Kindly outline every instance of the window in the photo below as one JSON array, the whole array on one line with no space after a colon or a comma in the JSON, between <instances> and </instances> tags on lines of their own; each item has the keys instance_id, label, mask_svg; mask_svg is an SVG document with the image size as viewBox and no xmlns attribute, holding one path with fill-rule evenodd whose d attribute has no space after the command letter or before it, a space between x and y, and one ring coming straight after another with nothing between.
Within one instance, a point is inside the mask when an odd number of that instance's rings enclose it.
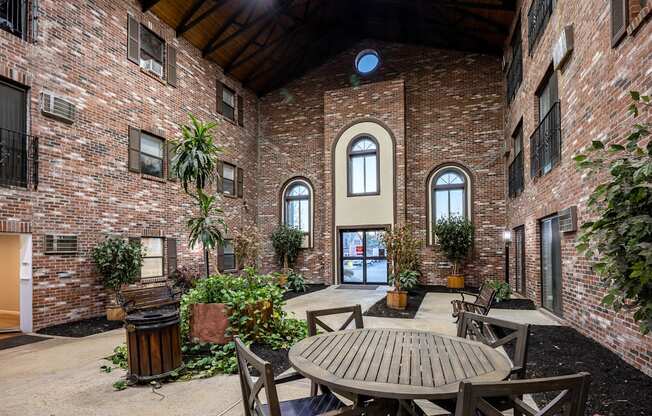
<instances>
[{"instance_id":1,"label":"window","mask_svg":"<svg viewBox=\"0 0 652 416\"><path fill-rule=\"evenodd\" d=\"M541 268L541 289L542 303L543 307L559 315L562 315L562 290L561 267L561 242L559 226L559 219L557 215L541 220L540 225L540 246Z\"/></svg>"},{"instance_id":2,"label":"window","mask_svg":"<svg viewBox=\"0 0 652 416\"><path fill-rule=\"evenodd\" d=\"M45 254L71 254L77 252L77 236L73 235L45 235Z\"/></svg>"},{"instance_id":3,"label":"window","mask_svg":"<svg viewBox=\"0 0 652 416\"><path fill-rule=\"evenodd\" d=\"M163 176L163 161L164 153L163 149L164 143L162 139L155 137L141 131L140 142L140 163L141 173L162 178Z\"/></svg>"},{"instance_id":4,"label":"window","mask_svg":"<svg viewBox=\"0 0 652 416\"><path fill-rule=\"evenodd\" d=\"M25 40L26 17L27 13L25 0L0 0L0 30L4 30L17 36Z\"/></svg>"},{"instance_id":5,"label":"window","mask_svg":"<svg viewBox=\"0 0 652 416\"><path fill-rule=\"evenodd\" d=\"M164 52L164 41L150 30L144 26L141 25L140 32L140 66L162 78L163 76Z\"/></svg>"},{"instance_id":6,"label":"window","mask_svg":"<svg viewBox=\"0 0 652 416\"><path fill-rule=\"evenodd\" d=\"M127 30L128 34L127 55L128 59L137 64L146 71L162 79L166 79L168 85L177 86L176 48L169 44L167 46L163 39L147 27L139 22L135 17L128 15Z\"/></svg>"},{"instance_id":7,"label":"window","mask_svg":"<svg viewBox=\"0 0 652 416\"><path fill-rule=\"evenodd\" d=\"M520 122L513 136L513 155L514 155L509 167L509 174L508 193L510 197L514 197L520 194L523 190L524 186L523 163L523 154L522 150L523 144L523 138L522 125Z\"/></svg>"},{"instance_id":8,"label":"window","mask_svg":"<svg viewBox=\"0 0 652 416\"><path fill-rule=\"evenodd\" d=\"M457 217L467 217L467 184L466 177L458 168L447 168L440 171L433 180L432 191L432 213L435 222L444 218Z\"/></svg>"},{"instance_id":9,"label":"window","mask_svg":"<svg viewBox=\"0 0 652 416\"><path fill-rule=\"evenodd\" d=\"M380 65L380 57L379 53L375 50L371 49L367 49L358 53L356 57L354 65L356 70L359 74L364 76L369 75L373 73L377 70Z\"/></svg>"},{"instance_id":10,"label":"window","mask_svg":"<svg viewBox=\"0 0 652 416\"><path fill-rule=\"evenodd\" d=\"M349 147L348 156L348 196L367 195L375 195L379 193L379 177L378 146L376 140L368 136L364 136L353 141Z\"/></svg>"},{"instance_id":11,"label":"window","mask_svg":"<svg viewBox=\"0 0 652 416\"><path fill-rule=\"evenodd\" d=\"M227 163L224 163L222 173L222 190L224 194L231 195L235 195L235 180L236 170L235 166L231 165Z\"/></svg>"},{"instance_id":12,"label":"window","mask_svg":"<svg viewBox=\"0 0 652 416\"><path fill-rule=\"evenodd\" d=\"M521 31L520 18L514 30L510 44L511 48L511 56L510 65L507 74L507 99L508 105L513 100L522 82L522 62Z\"/></svg>"},{"instance_id":13,"label":"window","mask_svg":"<svg viewBox=\"0 0 652 416\"><path fill-rule=\"evenodd\" d=\"M539 121L539 125L531 137L531 177L543 176L559 163L561 154L560 104L558 97L556 72L551 69L538 91L537 96Z\"/></svg>"},{"instance_id":14,"label":"window","mask_svg":"<svg viewBox=\"0 0 652 416\"><path fill-rule=\"evenodd\" d=\"M300 180L295 180L286 187L283 198L283 221L285 225L301 230L304 234L304 238L303 247L309 247L311 240L311 219L312 215L311 198L311 189L307 182Z\"/></svg>"},{"instance_id":15,"label":"window","mask_svg":"<svg viewBox=\"0 0 652 416\"><path fill-rule=\"evenodd\" d=\"M532 0L532 3L528 12L528 35L529 53L532 54L533 50L544 32L553 10L556 0Z\"/></svg>"},{"instance_id":16,"label":"window","mask_svg":"<svg viewBox=\"0 0 652 416\"><path fill-rule=\"evenodd\" d=\"M234 247L233 240L229 239L225 239L223 245L218 248L218 268L220 272L225 271L231 271L236 270L236 259Z\"/></svg>"},{"instance_id":17,"label":"window","mask_svg":"<svg viewBox=\"0 0 652 416\"><path fill-rule=\"evenodd\" d=\"M223 115L232 120L236 119L235 118L235 108L236 102L235 93L231 90L227 88L223 88L222 95L222 103Z\"/></svg>"},{"instance_id":18,"label":"window","mask_svg":"<svg viewBox=\"0 0 652 416\"><path fill-rule=\"evenodd\" d=\"M141 269L141 278L152 278L161 277L164 275L163 270L163 238L154 238L144 237L140 239L141 249L144 257Z\"/></svg>"},{"instance_id":19,"label":"window","mask_svg":"<svg viewBox=\"0 0 652 416\"><path fill-rule=\"evenodd\" d=\"M244 104L242 96L236 94L234 90L230 88L222 82L218 81L216 83L216 110L218 114L221 114L231 121L236 122L240 126L244 126Z\"/></svg>"}]
</instances>

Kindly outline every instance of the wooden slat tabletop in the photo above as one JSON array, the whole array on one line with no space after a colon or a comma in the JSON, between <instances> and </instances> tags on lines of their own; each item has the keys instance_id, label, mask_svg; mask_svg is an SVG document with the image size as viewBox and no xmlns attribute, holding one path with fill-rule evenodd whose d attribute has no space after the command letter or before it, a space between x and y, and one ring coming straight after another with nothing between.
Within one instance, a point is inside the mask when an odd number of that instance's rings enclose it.
<instances>
[{"instance_id":1,"label":"wooden slat tabletop","mask_svg":"<svg viewBox=\"0 0 652 416\"><path fill-rule=\"evenodd\" d=\"M455 397L460 380L485 381L497 381L505 379L509 375L511 364L507 357L490 347L478 342L427 331L379 328L347 330L323 334L307 338L296 344L289 352L289 359L294 368L306 377L334 390L374 397L396 399L437 399Z\"/></svg>"}]
</instances>

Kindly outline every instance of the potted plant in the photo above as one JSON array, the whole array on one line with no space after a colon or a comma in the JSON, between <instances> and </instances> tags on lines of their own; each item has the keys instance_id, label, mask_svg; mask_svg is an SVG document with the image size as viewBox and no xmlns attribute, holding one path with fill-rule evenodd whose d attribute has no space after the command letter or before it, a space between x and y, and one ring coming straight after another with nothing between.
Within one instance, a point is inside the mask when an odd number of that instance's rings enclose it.
<instances>
[{"instance_id":1,"label":"potted plant","mask_svg":"<svg viewBox=\"0 0 652 416\"><path fill-rule=\"evenodd\" d=\"M129 242L120 238L108 238L103 241L93 248L91 255L97 268L101 275L101 281L103 285L110 293L109 302L107 306L107 320L120 320L124 319L124 311L117 301L117 292L125 285L135 283L140 271L143 261L143 255L140 244L136 242Z\"/></svg>"},{"instance_id":2,"label":"potted plant","mask_svg":"<svg viewBox=\"0 0 652 416\"><path fill-rule=\"evenodd\" d=\"M443 218L439 220L434 224L433 229L437 244L447 258L452 264L452 272L447 279L447 286L450 288L464 288L464 277L460 273L460 268L463 262L469 255L473 242L474 226L469 220L455 216L448 218Z\"/></svg>"},{"instance_id":3,"label":"potted plant","mask_svg":"<svg viewBox=\"0 0 652 416\"><path fill-rule=\"evenodd\" d=\"M408 290L415 285L418 278L418 273L420 261L419 255L420 245L420 241L413 235L412 228L408 225L395 226L392 230L386 231L382 239L386 249L387 258L390 263L391 267L390 281L393 286L393 290L388 291L386 298L388 307L394 309L403 310L407 307L408 295Z\"/></svg>"},{"instance_id":4,"label":"potted plant","mask_svg":"<svg viewBox=\"0 0 652 416\"><path fill-rule=\"evenodd\" d=\"M255 226L247 226L235 234L233 241L235 254L238 261L237 263L238 269L244 269L251 268L255 270L260 247L260 236Z\"/></svg>"},{"instance_id":5,"label":"potted plant","mask_svg":"<svg viewBox=\"0 0 652 416\"><path fill-rule=\"evenodd\" d=\"M301 247L303 240L303 232L297 229L281 223L274 231L271 236L273 246L276 253L283 268L282 272L279 276L279 285L284 287L287 282L289 269L294 263Z\"/></svg>"}]
</instances>

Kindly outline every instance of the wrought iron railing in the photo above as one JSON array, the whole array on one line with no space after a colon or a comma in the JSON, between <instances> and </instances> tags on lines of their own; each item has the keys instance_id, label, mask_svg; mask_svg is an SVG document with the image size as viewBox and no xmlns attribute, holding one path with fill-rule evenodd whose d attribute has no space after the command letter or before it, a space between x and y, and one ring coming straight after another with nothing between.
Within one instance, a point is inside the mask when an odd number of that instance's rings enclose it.
<instances>
[{"instance_id":1,"label":"wrought iron railing","mask_svg":"<svg viewBox=\"0 0 652 416\"><path fill-rule=\"evenodd\" d=\"M542 35L553 10L554 6L555 0L532 0L532 3L528 12L528 39L529 53L531 54L539 39Z\"/></svg>"},{"instance_id":2,"label":"wrought iron railing","mask_svg":"<svg viewBox=\"0 0 652 416\"><path fill-rule=\"evenodd\" d=\"M26 38L27 20L28 11L27 0L0 0L0 29L4 30L24 39Z\"/></svg>"},{"instance_id":3,"label":"wrought iron railing","mask_svg":"<svg viewBox=\"0 0 652 416\"><path fill-rule=\"evenodd\" d=\"M509 176L508 191L510 197L515 197L519 195L524 189L524 174L523 157L523 153L521 150L509 166Z\"/></svg>"},{"instance_id":4,"label":"wrought iron railing","mask_svg":"<svg viewBox=\"0 0 652 416\"><path fill-rule=\"evenodd\" d=\"M556 102L541 121L536 129L530 138L531 160L531 176L532 178L544 175L559 163L561 155L561 124L560 103Z\"/></svg>"},{"instance_id":5,"label":"wrought iron railing","mask_svg":"<svg viewBox=\"0 0 652 416\"><path fill-rule=\"evenodd\" d=\"M0 186L14 186L26 188L36 189L38 184L38 138L22 133L0 128Z\"/></svg>"},{"instance_id":6,"label":"wrought iron railing","mask_svg":"<svg viewBox=\"0 0 652 416\"><path fill-rule=\"evenodd\" d=\"M512 54L512 58L511 63L509 69L507 73L507 99L508 103L511 103L522 81L522 50L520 42L515 45Z\"/></svg>"}]
</instances>

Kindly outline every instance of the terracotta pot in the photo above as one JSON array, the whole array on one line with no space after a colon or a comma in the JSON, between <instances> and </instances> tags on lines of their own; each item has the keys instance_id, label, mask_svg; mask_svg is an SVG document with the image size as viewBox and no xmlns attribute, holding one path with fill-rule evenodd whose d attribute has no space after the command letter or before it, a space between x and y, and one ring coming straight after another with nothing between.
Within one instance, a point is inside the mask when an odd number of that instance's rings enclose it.
<instances>
[{"instance_id":1,"label":"terracotta pot","mask_svg":"<svg viewBox=\"0 0 652 416\"><path fill-rule=\"evenodd\" d=\"M195 304L191 305L190 331L190 337L193 342L206 342L223 345L229 342L232 338L225 335L229 325L229 311L227 306L222 303L211 303L209 304Z\"/></svg>"},{"instance_id":2,"label":"terracotta pot","mask_svg":"<svg viewBox=\"0 0 652 416\"><path fill-rule=\"evenodd\" d=\"M277 284L281 287L285 287L287 283L288 278L287 274L286 274L282 273L284 274L279 274L277 280Z\"/></svg>"},{"instance_id":3,"label":"terracotta pot","mask_svg":"<svg viewBox=\"0 0 652 416\"><path fill-rule=\"evenodd\" d=\"M106 316L107 320L112 321L120 321L125 319L126 315L125 311L124 310L121 306L115 305L109 305L106 309Z\"/></svg>"},{"instance_id":4,"label":"terracotta pot","mask_svg":"<svg viewBox=\"0 0 652 416\"><path fill-rule=\"evenodd\" d=\"M388 291L386 296L387 302L387 306L392 309L403 310L407 308L408 292L406 291L399 291L394 290Z\"/></svg>"},{"instance_id":5,"label":"terracotta pot","mask_svg":"<svg viewBox=\"0 0 652 416\"><path fill-rule=\"evenodd\" d=\"M447 277L447 287L450 288L463 289L464 287L464 276L460 275L451 275Z\"/></svg>"}]
</instances>

